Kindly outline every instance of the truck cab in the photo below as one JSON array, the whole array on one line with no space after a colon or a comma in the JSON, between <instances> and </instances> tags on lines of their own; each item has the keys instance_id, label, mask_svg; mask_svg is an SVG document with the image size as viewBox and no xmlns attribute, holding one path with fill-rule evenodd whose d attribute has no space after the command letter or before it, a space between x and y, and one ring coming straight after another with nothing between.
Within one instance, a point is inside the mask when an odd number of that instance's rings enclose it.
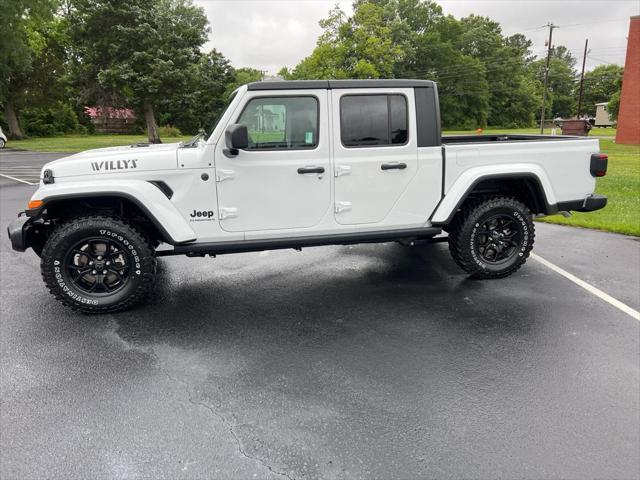
<instances>
[{"instance_id":1,"label":"truck cab","mask_svg":"<svg viewBox=\"0 0 640 480\"><path fill-rule=\"evenodd\" d=\"M604 207L607 198L593 194L597 177L606 174L607 158L599 153L598 139L557 136L514 135L442 136L436 83L424 80L322 80L256 82L238 88L209 136L182 143L159 145L142 144L83 152L45 165L40 185L23 214L8 228L14 249L23 251L30 247L43 258L43 276L51 291L68 306L91 313L124 309L143 298L154 278L156 256L175 255L201 256L270 249L373 242L399 241L410 246L433 239L448 241L455 261L468 273L479 278L500 278L515 272L525 261L533 245L533 216L572 210L589 211ZM119 261L104 264L106 256Z\"/></svg>"}]
</instances>

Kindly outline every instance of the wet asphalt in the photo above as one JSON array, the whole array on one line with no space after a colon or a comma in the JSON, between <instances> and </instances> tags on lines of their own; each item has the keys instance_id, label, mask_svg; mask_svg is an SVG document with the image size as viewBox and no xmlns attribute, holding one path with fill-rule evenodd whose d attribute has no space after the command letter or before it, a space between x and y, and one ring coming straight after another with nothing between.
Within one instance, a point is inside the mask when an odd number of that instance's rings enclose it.
<instances>
[{"instance_id":1,"label":"wet asphalt","mask_svg":"<svg viewBox=\"0 0 640 480\"><path fill-rule=\"evenodd\" d=\"M221 256L215 259L162 258L157 290L148 304L117 315L87 316L71 312L54 301L40 279L37 256L12 251L4 230L0 239L0 479L73 478L403 478L638 478L640 474L640 323L532 259L515 275L500 281L472 281L457 269L443 244L410 248L392 244L327 247ZM633 237L538 224L535 252L636 309L640 308L640 242ZM3 229L24 205L34 187L0 179L0 224Z\"/></svg>"}]
</instances>

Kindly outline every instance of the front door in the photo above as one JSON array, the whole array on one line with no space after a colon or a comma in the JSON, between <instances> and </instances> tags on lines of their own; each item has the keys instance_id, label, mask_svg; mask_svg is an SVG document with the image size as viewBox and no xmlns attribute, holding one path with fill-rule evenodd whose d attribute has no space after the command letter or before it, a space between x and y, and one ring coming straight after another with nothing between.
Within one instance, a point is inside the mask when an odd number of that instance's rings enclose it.
<instances>
[{"instance_id":1,"label":"front door","mask_svg":"<svg viewBox=\"0 0 640 480\"><path fill-rule=\"evenodd\" d=\"M374 89L336 89L332 93L334 127L335 195L335 220L341 224L371 224L383 222L393 225L394 219L388 217L394 206L417 172L417 146L414 121L409 112L415 110L413 89L378 90Z\"/></svg>"},{"instance_id":2,"label":"front door","mask_svg":"<svg viewBox=\"0 0 640 480\"><path fill-rule=\"evenodd\" d=\"M314 90L296 94L273 94L266 96L258 91L249 91L235 118L230 122L247 125L249 133L249 148L239 151L237 156L230 157L224 154L224 137L219 141L216 150L216 176L220 224L223 229L231 232L311 228L319 222L330 207L331 197L331 179L327 97L327 90Z\"/></svg>"}]
</instances>

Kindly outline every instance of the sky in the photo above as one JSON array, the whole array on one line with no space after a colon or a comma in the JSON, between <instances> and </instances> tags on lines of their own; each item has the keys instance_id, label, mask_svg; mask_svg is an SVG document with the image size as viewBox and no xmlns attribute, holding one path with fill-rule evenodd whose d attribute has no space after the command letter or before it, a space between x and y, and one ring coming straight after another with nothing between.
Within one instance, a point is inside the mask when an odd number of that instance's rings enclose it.
<instances>
[{"instance_id":1,"label":"sky","mask_svg":"<svg viewBox=\"0 0 640 480\"><path fill-rule=\"evenodd\" d=\"M472 13L489 17L500 23L505 34L524 33L533 43L533 53L544 54L548 28L543 26L550 22L560 27L553 32L553 45L565 45L581 62L585 41L589 38L589 51L586 66L587 71L602 63L624 64L629 21L630 16L640 14L640 0L442 0L438 2L445 13L460 18ZM351 1L316 0L195 0L195 3L203 7L210 23L211 31L205 49L215 48L221 52L237 67L250 67L265 71L267 75L274 75L283 66L292 67L311 53L321 30L317 21L327 16L328 11L337 3L347 13L351 13Z\"/></svg>"}]
</instances>

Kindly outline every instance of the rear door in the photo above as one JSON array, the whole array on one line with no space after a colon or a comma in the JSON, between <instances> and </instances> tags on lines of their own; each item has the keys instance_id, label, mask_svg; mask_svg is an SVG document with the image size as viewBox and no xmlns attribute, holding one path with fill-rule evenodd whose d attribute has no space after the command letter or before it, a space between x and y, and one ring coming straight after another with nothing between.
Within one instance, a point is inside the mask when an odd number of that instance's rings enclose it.
<instances>
[{"instance_id":1,"label":"rear door","mask_svg":"<svg viewBox=\"0 0 640 480\"><path fill-rule=\"evenodd\" d=\"M331 204L331 186L330 149L328 137L328 123L327 89L289 93L285 91L272 93L261 91L249 91L237 114L230 123L246 124L249 132L249 148L239 151L238 156L228 157L224 152L224 137L218 144L216 150L216 174L220 224L223 229L231 232L296 229L313 227L323 218Z\"/></svg>"},{"instance_id":2,"label":"rear door","mask_svg":"<svg viewBox=\"0 0 640 480\"><path fill-rule=\"evenodd\" d=\"M372 224L384 221L393 223L393 219L387 217L417 171L417 147L415 131L415 118L408 113L415 110L413 88L399 89L368 89L337 89L332 91L332 104L334 131L334 152L335 164L334 177L335 199L334 211L336 221L341 224Z\"/></svg>"}]
</instances>

